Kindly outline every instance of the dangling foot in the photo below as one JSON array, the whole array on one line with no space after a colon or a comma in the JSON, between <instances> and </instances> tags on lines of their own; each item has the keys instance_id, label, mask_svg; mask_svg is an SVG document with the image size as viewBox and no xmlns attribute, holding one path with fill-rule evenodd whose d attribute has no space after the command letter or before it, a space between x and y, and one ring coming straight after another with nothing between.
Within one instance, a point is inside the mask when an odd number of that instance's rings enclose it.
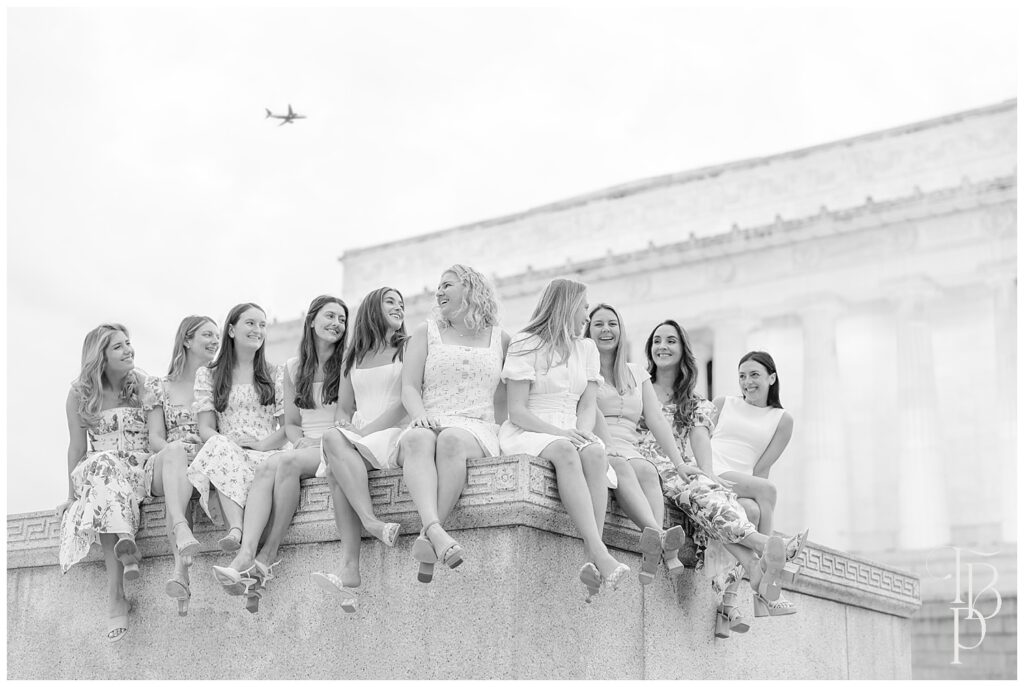
<instances>
[{"instance_id":1,"label":"dangling foot","mask_svg":"<svg viewBox=\"0 0 1024 687\"><path fill-rule=\"evenodd\" d=\"M194 536L186 521L182 520L174 524L172 531L174 539L174 544L186 567L191 566L193 556L199 553L201 549L201 544Z\"/></svg>"},{"instance_id":2,"label":"dangling foot","mask_svg":"<svg viewBox=\"0 0 1024 687\"><path fill-rule=\"evenodd\" d=\"M662 551L662 539L665 533L651 527L645 527L641 534L638 547L641 553L641 569L638 575L640 585L647 585L654 581Z\"/></svg>"},{"instance_id":3,"label":"dangling foot","mask_svg":"<svg viewBox=\"0 0 1024 687\"><path fill-rule=\"evenodd\" d=\"M586 586L588 593L586 603L591 603L593 597L599 594L603 580L597 567L591 562L587 562L581 568L579 572L579 580Z\"/></svg>"},{"instance_id":4,"label":"dangling foot","mask_svg":"<svg viewBox=\"0 0 1024 687\"><path fill-rule=\"evenodd\" d=\"M212 566L215 577L225 591L230 595L236 596L245 594L249 588L257 584L257 578L251 576L256 567L252 565L246 569L240 571L230 567Z\"/></svg>"},{"instance_id":5,"label":"dangling foot","mask_svg":"<svg viewBox=\"0 0 1024 687\"><path fill-rule=\"evenodd\" d=\"M190 583L186 566L180 562L176 564L174 573L172 577L165 585L165 593L171 598L176 599L179 616L187 616L190 599Z\"/></svg>"},{"instance_id":6,"label":"dangling foot","mask_svg":"<svg viewBox=\"0 0 1024 687\"><path fill-rule=\"evenodd\" d=\"M785 540L786 551L785 560L788 563L794 561L803 550L807 543L809 532L809 528Z\"/></svg>"},{"instance_id":7,"label":"dangling foot","mask_svg":"<svg viewBox=\"0 0 1024 687\"><path fill-rule=\"evenodd\" d=\"M342 569L340 576L331 573L317 572L311 574L311 578L316 585L329 594L339 596L341 609L347 613L355 613L358 609L360 597L358 587L362 584L357 564L345 564Z\"/></svg>"},{"instance_id":8,"label":"dangling foot","mask_svg":"<svg viewBox=\"0 0 1024 687\"><path fill-rule=\"evenodd\" d=\"M372 527L366 529L370 534L384 543L387 547L393 547L397 540L400 529L400 523L387 523L379 521Z\"/></svg>"},{"instance_id":9,"label":"dangling foot","mask_svg":"<svg viewBox=\"0 0 1024 687\"><path fill-rule=\"evenodd\" d=\"M605 551L603 555L595 557L597 567L602 576L603 586L614 591L618 588L619 582L630 572L630 568L625 564L618 561Z\"/></svg>"},{"instance_id":10,"label":"dangling foot","mask_svg":"<svg viewBox=\"0 0 1024 687\"><path fill-rule=\"evenodd\" d=\"M230 553L236 551L240 548L242 536L242 530L237 527L231 527L225 537L219 540L219 545L222 551Z\"/></svg>"},{"instance_id":11,"label":"dangling foot","mask_svg":"<svg viewBox=\"0 0 1024 687\"><path fill-rule=\"evenodd\" d=\"M780 577L785 563L785 544L781 537L774 536L769 538L765 544L763 552L754 569L749 571L751 585L755 592L769 601L775 601L781 592L781 581Z\"/></svg>"},{"instance_id":12,"label":"dangling foot","mask_svg":"<svg viewBox=\"0 0 1024 687\"><path fill-rule=\"evenodd\" d=\"M107 640L112 643L121 640L128 631L128 618L131 608L131 604L127 599L121 598L111 603L109 614L110 619L106 636Z\"/></svg>"},{"instance_id":13,"label":"dangling foot","mask_svg":"<svg viewBox=\"0 0 1024 687\"><path fill-rule=\"evenodd\" d=\"M776 601L769 601L755 592L753 599L754 613L754 617L777 616L794 614L798 611L796 605L792 602L780 596Z\"/></svg>"},{"instance_id":14,"label":"dangling foot","mask_svg":"<svg viewBox=\"0 0 1024 687\"><path fill-rule=\"evenodd\" d=\"M685 534L681 526L677 525L665 531L662 538L662 557L664 561L667 573L671 580L681 575L685 569L683 563L679 560L678 555L679 551L685 543Z\"/></svg>"},{"instance_id":15,"label":"dangling foot","mask_svg":"<svg viewBox=\"0 0 1024 687\"><path fill-rule=\"evenodd\" d=\"M424 528L425 534L432 544L437 559L450 568L457 568L463 561L463 549L441 526L439 521L433 521Z\"/></svg>"},{"instance_id":16,"label":"dangling foot","mask_svg":"<svg viewBox=\"0 0 1024 687\"><path fill-rule=\"evenodd\" d=\"M412 554L414 558L419 564L417 578L422 583L431 583L434 572L434 567L437 561L437 556L431 543L422 531L419 536L415 541L412 548Z\"/></svg>"},{"instance_id":17,"label":"dangling foot","mask_svg":"<svg viewBox=\"0 0 1024 687\"><path fill-rule=\"evenodd\" d=\"M734 586L724 593L716 615L716 625L715 636L719 638L726 638L730 637L730 632L744 633L749 630L749 625L743 618L737 605L737 593Z\"/></svg>"},{"instance_id":18,"label":"dangling foot","mask_svg":"<svg viewBox=\"0 0 1024 687\"><path fill-rule=\"evenodd\" d=\"M121 537L115 545L114 550L115 555L124 568L123 577L124 581L130 581L138 579L141 574L139 568L139 562L141 559L141 554L134 539L130 537Z\"/></svg>"}]
</instances>

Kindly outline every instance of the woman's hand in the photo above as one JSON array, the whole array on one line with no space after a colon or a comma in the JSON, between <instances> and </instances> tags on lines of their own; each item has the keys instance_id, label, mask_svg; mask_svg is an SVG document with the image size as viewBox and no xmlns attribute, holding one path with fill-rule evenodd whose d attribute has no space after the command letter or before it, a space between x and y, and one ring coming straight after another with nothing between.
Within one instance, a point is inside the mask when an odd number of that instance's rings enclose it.
<instances>
[{"instance_id":1,"label":"woman's hand","mask_svg":"<svg viewBox=\"0 0 1024 687\"><path fill-rule=\"evenodd\" d=\"M685 463L680 463L676 468L677 473L685 480L689 480L693 477L705 474L700 469Z\"/></svg>"},{"instance_id":2,"label":"woman's hand","mask_svg":"<svg viewBox=\"0 0 1024 687\"><path fill-rule=\"evenodd\" d=\"M592 433L572 428L567 428L560 430L559 435L567 439L576 446L579 447L595 441L597 436Z\"/></svg>"},{"instance_id":3,"label":"woman's hand","mask_svg":"<svg viewBox=\"0 0 1024 687\"><path fill-rule=\"evenodd\" d=\"M75 499L70 497L63 502L57 505L55 509L55 514L58 520L62 519L64 514L75 501Z\"/></svg>"},{"instance_id":4,"label":"woman's hand","mask_svg":"<svg viewBox=\"0 0 1024 687\"><path fill-rule=\"evenodd\" d=\"M261 442L254 437L246 435L238 438L236 441L237 445L243 448L258 451L263 450L259 447Z\"/></svg>"},{"instance_id":5,"label":"woman's hand","mask_svg":"<svg viewBox=\"0 0 1024 687\"><path fill-rule=\"evenodd\" d=\"M433 417L427 414L424 414L417 417L410 423L410 427L429 429L437 429L440 425L438 421Z\"/></svg>"}]
</instances>

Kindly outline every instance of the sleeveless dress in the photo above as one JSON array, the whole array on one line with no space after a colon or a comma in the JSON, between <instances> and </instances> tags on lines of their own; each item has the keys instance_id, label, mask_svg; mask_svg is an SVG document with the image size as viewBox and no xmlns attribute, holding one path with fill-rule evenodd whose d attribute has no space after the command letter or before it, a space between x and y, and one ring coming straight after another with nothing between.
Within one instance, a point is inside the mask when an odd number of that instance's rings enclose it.
<instances>
[{"instance_id":1,"label":"sleeveless dress","mask_svg":"<svg viewBox=\"0 0 1024 687\"><path fill-rule=\"evenodd\" d=\"M352 418L352 425L358 429L364 427L377 418L395 403L401 401L402 360L385 365L371 368L352 368L350 374L356 406L356 410ZM409 419L406 415L396 427L387 428L365 436L343 428L337 428L368 463L376 469L397 469L398 446L397 441ZM315 475L324 477L327 473L327 464L321 448L321 463Z\"/></svg>"},{"instance_id":2,"label":"sleeveless dress","mask_svg":"<svg viewBox=\"0 0 1024 687\"><path fill-rule=\"evenodd\" d=\"M726 397L714 432L711 438L713 469L717 476L725 472L736 472L752 476L754 467L774 436L784 411L778 408L755 406L738 397Z\"/></svg>"},{"instance_id":3,"label":"sleeveless dress","mask_svg":"<svg viewBox=\"0 0 1024 687\"><path fill-rule=\"evenodd\" d=\"M260 440L275 431L275 418L283 415L283 370L276 366L272 370L275 381L274 405L260 405L259 394L254 384L233 384L224 412L217 412L214 406L211 368L199 368L195 381L195 415L207 411L216 412L218 433L206 442L186 471L187 477L200 494L200 504L211 520L217 521L209 506L209 491L212 484L221 495L244 507L258 465L278 449L264 452L241 448L236 442L246 436Z\"/></svg>"},{"instance_id":4,"label":"sleeveless dress","mask_svg":"<svg viewBox=\"0 0 1024 687\"><path fill-rule=\"evenodd\" d=\"M187 440L190 435L198 437L197 418L190 405L178 405L170 402L167 386L170 381L168 377L150 377L143 386L142 403L144 409L147 414L156 407L163 408L166 441L169 443L175 441L181 441L185 449L188 463L192 462L202 444L193 443Z\"/></svg>"},{"instance_id":5,"label":"sleeveless dress","mask_svg":"<svg viewBox=\"0 0 1024 687\"><path fill-rule=\"evenodd\" d=\"M627 363L627 369L634 382L634 387L621 394L606 378L598 387L597 398L597 405L606 422L611 442L607 449L609 454L614 454L629 459L640 458L650 460L637 449L640 439L638 424L642 417L643 408L642 384L650 379L650 375L640 366L634 363Z\"/></svg>"},{"instance_id":6,"label":"sleeveless dress","mask_svg":"<svg viewBox=\"0 0 1024 687\"><path fill-rule=\"evenodd\" d=\"M322 399L323 381L313 382L311 392L315 407L311 409L299 408L301 427L304 438L320 439L324 432L334 426L334 418L337 402L325 406ZM286 362L285 368L294 389L298 377L299 369L299 357L293 357Z\"/></svg>"},{"instance_id":7,"label":"sleeveless dress","mask_svg":"<svg viewBox=\"0 0 1024 687\"><path fill-rule=\"evenodd\" d=\"M494 416L494 393L500 383L503 361L501 342L501 329L492 326L489 345L485 347L472 347L443 343L436 320L427 320L427 355L423 371L422 400L427 414L437 420L440 426L435 432L451 427L465 430L473 436L481 447L486 458L499 455L498 430Z\"/></svg>"},{"instance_id":8,"label":"sleeveless dress","mask_svg":"<svg viewBox=\"0 0 1024 687\"><path fill-rule=\"evenodd\" d=\"M98 425L87 429L88 448L85 458L72 470L71 479L76 499L63 515L60 528L59 562L63 573L87 555L92 544L99 541L99 535L123 533L134 537L140 525L140 502L150 494L153 476L153 463L150 459L145 410L141 407L118 407L100 411Z\"/></svg>"},{"instance_id":9,"label":"sleeveless dress","mask_svg":"<svg viewBox=\"0 0 1024 687\"><path fill-rule=\"evenodd\" d=\"M687 516L685 529L695 543L698 569L704 567L709 540L737 543L756 531L734 493L702 474L683 478L662 451L646 424L641 420L640 431L641 435L638 450L659 469L664 494ZM714 427L712 419L716 410L714 405L702 398L698 398L685 418L680 416L674 403L663 404L662 411L671 426L677 449L686 465L697 467L688 439L691 430L697 426L707 427L709 431Z\"/></svg>"}]
</instances>

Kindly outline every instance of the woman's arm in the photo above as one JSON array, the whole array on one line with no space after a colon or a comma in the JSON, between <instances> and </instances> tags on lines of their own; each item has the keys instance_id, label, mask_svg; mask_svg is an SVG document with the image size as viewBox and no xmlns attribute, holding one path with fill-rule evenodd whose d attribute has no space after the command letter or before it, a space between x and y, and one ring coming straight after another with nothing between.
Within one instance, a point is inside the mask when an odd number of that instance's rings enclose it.
<instances>
[{"instance_id":1,"label":"woman's arm","mask_svg":"<svg viewBox=\"0 0 1024 687\"><path fill-rule=\"evenodd\" d=\"M422 399L423 376L427 354L427 324L423 323L415 330L405 348L402 373L402 386L401 397L404 408L412 420L409 426L428 428L437 427L437 422L433 418L428 417Z\"/></svg>"},{"instance_id":2,"label":"woman's arm","mask_svg":"<svg viewBox=\"0 0 1024 687\"><path fill-rule=\"evenodd\" d=\"M71 474L77 466L86 455L88 443L86 431L78 411L78 396L72 389L69 393L66 403L66 414L69 433L69 444L67 454L68 478L68 499L57 507L57 516L61 517L66 509L75 499L75 492L73 483L71 479Z\"/></svg>"},{"instance_id":3,"label":"woman's arm","mask_svg":"<svg viewBox=\"0 0 1024 687\"><path fill-rule=\"evenodd\" d=\"M753 476L768 479L770 469L779 458L791 439L794 423L792 416L788 413L784 412L771 441L753 468Z\"/></svg>"},{"instance_id":4,"label":"woman's arm","mask_svg":"<svg viewBox=\"0 0 1024 687\"><path fill-rule=\"evenodd\" d=\"M645 423L649 430L656 440L662 452L678 470L683 463L672 428L666 419L662 411L662 406L649 379L644 381L641 388L642 392L642 412Z\"/></svg>"},{"instance_id":5,"label":"woman's arm","mask_svg":"<svg viewBox=\"0 0 1024 687\"><path fill-rule=\"evenodd\" d=\"M147 414L147 422L150 451L156 454L167 446L166 435L166 426L163 406L154 406Z\"/></svg>"},{"instance_id":6,"label":"woman's arm","mask_svg":"<svg viewBox=\"0 0 1024 687\"><path fill-rule=\"evenodd\" d=\"M335 414L335 425L337 426L356 431L350 424L356 408L355 403L354 392L350 376L344 375L340 379L338 403Z\"/></svg>"},{"instance_id":7,"label":"woman's arm","mask_svg":"<svg viewBox=\"0 0 1024 687\"><path fill-rule=\"evenodd\" d=\"M508 408L509 420L514 424L524 430L528 431L555 435L564 437L575 443L585 443L591 440L574 428L563 428L557 427L540 419L528 409L528 401L531 384L530 380L517 380L509 379L506 383L508 394Z\"/></svg>"},{"instance_id":8,"label":"woman's arm","mask_svg":"<svg viewBox=\"0 0 1024 687\"><path fill-rule=\"evenodd\" d=\"M589 381L577 404L577 417L576 428L585 435L590 435L596 437L593 432L596 421L597 409L596 397L597 395L597 382L593 381Z\"/></svg>"},{"instance_id":9,"label":"woman's arm","mask_svg":"<svg viewBox=\"0 0 1024 687\"><path fill-rule=\"evenodd\" d=\"M198 413L197 424L200 437L204 443L213 437L218 435L216 413L215 411L203 411Z\"/></svg>"},{"instance_id":10,"label":"woman's arm","mask_svg":"<svg viewBox=\"0 0 1024 687\"><path fill-rule=\"evenodd\" d=\"M594 434L605 444L607 455L619 455L614 450L607 424L602 413L596 413L595 417Z\"/></svg>"},{"instance_id":11,"label":"woman's arm","mask_svg":"<svg viewBox=\"0 0 1024 687\"><path fill-rule=\"evenodd\" d=\"M495 422L500 425L508 418L508 394L506 384L500 380L495 390L493 402ZM507 351L510 340L509 334L503 330L500 331L502 346L502 366L507 355Z\"/></svg>"},{"instance_id":12,"label":"woman's arm","mask_svg":"<svg viewBox=\"0 0 1024 687\"><path fill-rule=\"evenodd\" d=\"M274 450L282 447L288 439L286 435L286 427L280 422L280 418L275 418L277 428L269 434L256 442L243 441L239 441L240 446L261 452Z\"/></svg>"},{"instance_id":13,"label":"woman's arm","mask_svg":"<svg viewBox=\"0 0 1024 687\"><path fill-rule=\"evenodd\" d=\"M399 398L380 415L376 418L365 425L360 431L361 436L366 436L375 432L394 427L396 427L407 414L406 409L400 398Z\"/></svg>"},{"instance_id":14,"label":"woman's arm","mask_svg":"<svg viewBox=\"0 0 1024 687\"><path fill-rule=\"evenodd\" d=\"M284 391L284 429L286 438L294 444L300 441L303 436L301 416L300 410L295 403L296 391L290 375L286 368L283 381Z\"/></svg>"}]
</instances>

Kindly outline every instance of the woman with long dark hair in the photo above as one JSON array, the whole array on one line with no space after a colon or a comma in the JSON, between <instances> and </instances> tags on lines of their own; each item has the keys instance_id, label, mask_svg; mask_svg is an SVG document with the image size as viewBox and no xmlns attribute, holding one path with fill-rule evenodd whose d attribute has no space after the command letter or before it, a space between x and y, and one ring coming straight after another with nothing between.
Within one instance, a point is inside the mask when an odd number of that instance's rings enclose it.
<instances>
[{"instance_id":1,"label":"woman with long dark hair","mask_svg":"<svg viewBox=\"0 0 1024 687\"><path fill-rule=\"evenodd\" d=\"M140 554L134 539L140 524L139 504L149 493L153 476L145 418L140 397L145 376L134 367L134 351L124 324L100 324L87 334L83 343L80 372L67 397L66 412L70 437L68 452L68 498L55 509L60 522L59 564L63 573L87 555L92 544L98 542L102 545L106 567L110 622L106 638L112 642L122 639L128 630L128 615L131 607L124 594L124 582L138 579Z\"/></svg>"},{"instance_id":2,"label":"woman with long dark hair","mask_svg":"<svg viewBox=\"0 0 1024 687\"><path fill-rule=\"evenodd\" d=\"M196 372L214 359L219 347L219 335L216 323L210 317L191 315L182 319L175 336L171 360L166 377L150 377L144 385L142 402L147 414L150 449L155 453L152 495L165 497L166 519L174 562L174 574L164 587L167 595L177 600L179 615L187 615L191 593L188 570L201 547L191 530L190 513L185 511L194 489L186 474L187 466L195 457L203 442L199 435L196 415L192 408L195 399L194 386Z\"/></svg>"}]
</instances>

